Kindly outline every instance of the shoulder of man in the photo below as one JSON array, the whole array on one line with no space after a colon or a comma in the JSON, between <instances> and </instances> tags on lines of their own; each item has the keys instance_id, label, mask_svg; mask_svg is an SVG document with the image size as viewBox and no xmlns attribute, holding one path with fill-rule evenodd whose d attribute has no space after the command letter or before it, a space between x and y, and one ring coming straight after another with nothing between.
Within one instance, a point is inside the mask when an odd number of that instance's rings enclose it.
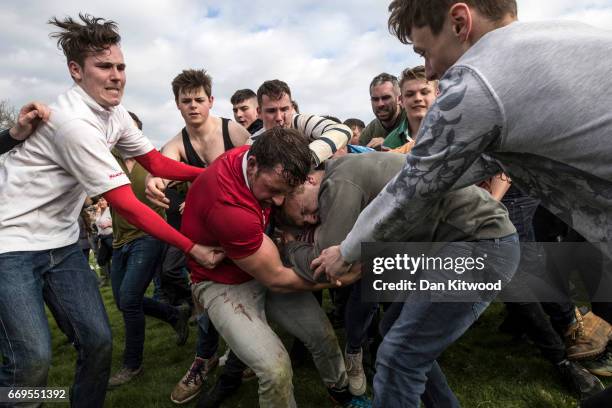
<instances>
[{"instance_id":1,"label":"shoulder of man","mask_svg":"<svg viewBox=\"0 0 612 408\"><path fill-rule=\"evenodd\" d=\"M377 118L375 118L365 127L360 136L359 141L360 145L367 145L371 139L375 137L375 133L376 129L381 127L380 122Z\"/></svg>"}]
</instances>

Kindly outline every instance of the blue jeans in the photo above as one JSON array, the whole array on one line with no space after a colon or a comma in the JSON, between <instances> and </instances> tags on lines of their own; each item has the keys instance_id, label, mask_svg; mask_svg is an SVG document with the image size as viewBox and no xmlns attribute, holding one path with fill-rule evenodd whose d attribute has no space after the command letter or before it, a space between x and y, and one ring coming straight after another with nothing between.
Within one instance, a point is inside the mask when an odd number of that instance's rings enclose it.
<instances>
[{"instance_id":1,"label":"blue jeans","mask_svg":"<svg viewBox=\"0 0 612 408\"><path fill-rule=\"evenodd\" d=\"M351 292L348 299L345 311L346 353L357 353L361 350L362 344L366 341L368 330L374 317L378 311L379 307L378 303L374 302L363 302L361 294L361 283L357 282L352 285Z\"/></svg>"},{"instance_id":2,"label":"blue jeans","mask_svg":"<svg viewBox=\"0 0 612 408\"><path fill-rule=\"evenodd\" d=\"M196 343L196 356L201 358L208 359L212 357L217 352L218 346L219 336L214 326L205 312L202 313L197 316L198 330L198 337Z\"/></svg>"},{"instance_id":3,"label":"blue jeans","mask_svg":"<svg viewBox=\"0 0 612 408\"><path fill-rule=\"evenodd\" d=\"M437 389L436 393L428 392L425 396L435 404L436 400L450 402L439 406L458 407L458 403L447 384L429 384L427 378L447 382L435 360L472 325L493 300L493 295L480 302L434 302L421 297L416 301L408 299L402 306L399 315L386 334L378 350L373 388L374 392L373 406L377 408L419 408L419 400L426 391L426 382L428 390ZM487 255L486 268L490 278L497 278L506 283L512 278L518 265L520 249L518 235L514 234L503 238L491 240L480 240L470 255L474 257L481 257L485 251ZM450 257L464 256L470 246L465 243L447 243L435 256ZM442 277L446 271L434 271ZM444 391L449 395L439 395Z\"/></svg>"},{"instance_id":4,"label":"blue jeans","mask_svg":"<svg viewBox=\"0 0 612 408\"><path fill-rule=\"evenodd\" d=\"M75 244L51 250L8 252L0 255L0 351L4 359L0 374L0 387L46 387L48 370L51 362L51 337L44 306L45 301L61 328L74 344L78 354L75 377L71 397L73 407L103 407L111 364L112 344L110 325L98 288L96 275L90 268L79 246ZM22 406L36 405L26 403Z\"/></svg>"},{"instance_id":5,"label":"blue jeans","mask_svg":"<svg viewBox=\"0 0 612 408\"><path fill-rule=\"evenodd\" d=\"M111 281L114 298L117 306L122 313L125 326L125 335L124 366L133 370L139 368L142 362L145 334L145 314L162 320L174 325L178 317L177 308L144 296L145 292L153 277L163 251L164 243L150 236L145 236L134 240L114 250L111 265Z\"/></svg>"}]
</instances>

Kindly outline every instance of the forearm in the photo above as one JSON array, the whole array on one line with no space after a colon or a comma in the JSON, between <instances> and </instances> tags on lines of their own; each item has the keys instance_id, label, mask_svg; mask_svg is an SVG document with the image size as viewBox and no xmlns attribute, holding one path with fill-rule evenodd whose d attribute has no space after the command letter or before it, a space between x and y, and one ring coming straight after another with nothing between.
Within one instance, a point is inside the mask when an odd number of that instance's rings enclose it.
<instances>
[{"instance_id":1,"label":"forearm","mask_svg":"<svg viewBox=\"0 0 612 408\"><path fill-rule=\"evenodd\" d=\"M4 154L12 149L16 146L24 141L18 140L13 138L10 133L10 129L5 129L0 132L0 154Z\"/></svg>"},{"instance_id":2,"label":"forearm","mask_svg":"<svg viewBox=\"0 0 612 408\"><path fill-rule=\"evenodd\" d=\"M351 130L346 126L325 118L314 115L294 115L292 123L293 127L301 132L308 138L315 139L309 146L313 154L313 162L317 165L331 157L337 150L345 147L352 136Z\"/></svg>"},{"instance_id":3,"label":"forearm","mask_svg":"<svg viewBox=\"0 0 612 408\"><path fill-rule=\"evenodd\" d=\"M164 219L147 206L140 202L133 193L129 185L125 185L102 194L113 208L117 212L130 223L148 234L182 250L183 252L188 253L194 245L194 243L167 224Z\"/></svg>"},{"instance_id":4,"label":"forearm","mask_svg":"<svg viewBox=\"0 0 612 408\"><path fill-rule=\"evenodd\" d=\"M510 187L511 186L511 182L507 175L500 173L492 178L491 185L491 194L496 201L501 201Z\"/></svg>"},{"instance_id":5,"label":"forearm","mask_svg":"<svg viewBox=\"0 0 612 408\"><path fill-rule=\"evenodd\" d=\"M300 291L313 291L332 286L330 284L310 282L297 275L291 268L281 267L275 275L275 277L265 284L271 291L282 293L286 293Z\"/></svg>"},{"instance_id":6,"label":"forearm","mask_svg":"<svg viewBox=\"0 0 612 408\"><path fill-rule=\"evenodd\" d=\"M135 160L154 176L163 178L163 179L183 181L192 181L200 174L204 171L204 169L192 166L167 158L156 150L153 150L143 155L134 157Z\"/></svg>"}]
</instances>

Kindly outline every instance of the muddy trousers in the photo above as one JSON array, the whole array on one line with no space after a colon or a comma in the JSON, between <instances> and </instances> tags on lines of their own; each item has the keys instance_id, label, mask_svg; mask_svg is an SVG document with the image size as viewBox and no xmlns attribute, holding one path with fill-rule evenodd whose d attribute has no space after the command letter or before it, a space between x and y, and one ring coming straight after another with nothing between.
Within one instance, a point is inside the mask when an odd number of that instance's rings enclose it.
<instances>
[{"instance_id":1,"label":"muddy trousers","mask_svg":"<svg viewBox=\"0 0 612 408\"><path fill-rule=\"evenodd\" d=\"M342 354L334 331L327 317L310 292L299 292L284 294L270 292L256 280L236 285L226 285L207 281L196 284L193 288L194 297L207 311L209 317L223 338L236 355L256 373L259 383L259 404L261 408L276 407L296 407L293 391L291 362L288 354L280 339L268 324L268 317L303 342L311 353L322 380L329 387L344 387L347 383L346 370Z\"/></svg>"}]
</instances>

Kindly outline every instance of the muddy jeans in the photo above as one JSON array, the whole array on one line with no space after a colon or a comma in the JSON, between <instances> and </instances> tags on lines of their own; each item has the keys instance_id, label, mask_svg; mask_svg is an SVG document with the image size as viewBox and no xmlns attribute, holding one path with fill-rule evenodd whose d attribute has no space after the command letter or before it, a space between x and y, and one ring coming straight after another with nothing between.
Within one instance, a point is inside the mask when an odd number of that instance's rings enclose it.
<instances>
[{"instance_id":1,"label":"muddy jeans","mask_svg":"<svg viewBox=\"0 0 612 408\"><path fill-rule=\"evenodd\" d=\"M347 384L346 371L342 354L334 331L329 321L312 294L307 292L300 292L284 294L270 292L255 279L239 285L227 285L206 281L198 283L193 287L194 297L207 310L209 317L223 338L236 355L256 373L259 381L259 404L261 408L274 407L296 407L293 391L291 363L287 351L279 338L267 323L267 317L276 322L291 334L300 339L310 351L323 382L329 387L333 386L342 387Z\"/></svg>"}]
</instances>

